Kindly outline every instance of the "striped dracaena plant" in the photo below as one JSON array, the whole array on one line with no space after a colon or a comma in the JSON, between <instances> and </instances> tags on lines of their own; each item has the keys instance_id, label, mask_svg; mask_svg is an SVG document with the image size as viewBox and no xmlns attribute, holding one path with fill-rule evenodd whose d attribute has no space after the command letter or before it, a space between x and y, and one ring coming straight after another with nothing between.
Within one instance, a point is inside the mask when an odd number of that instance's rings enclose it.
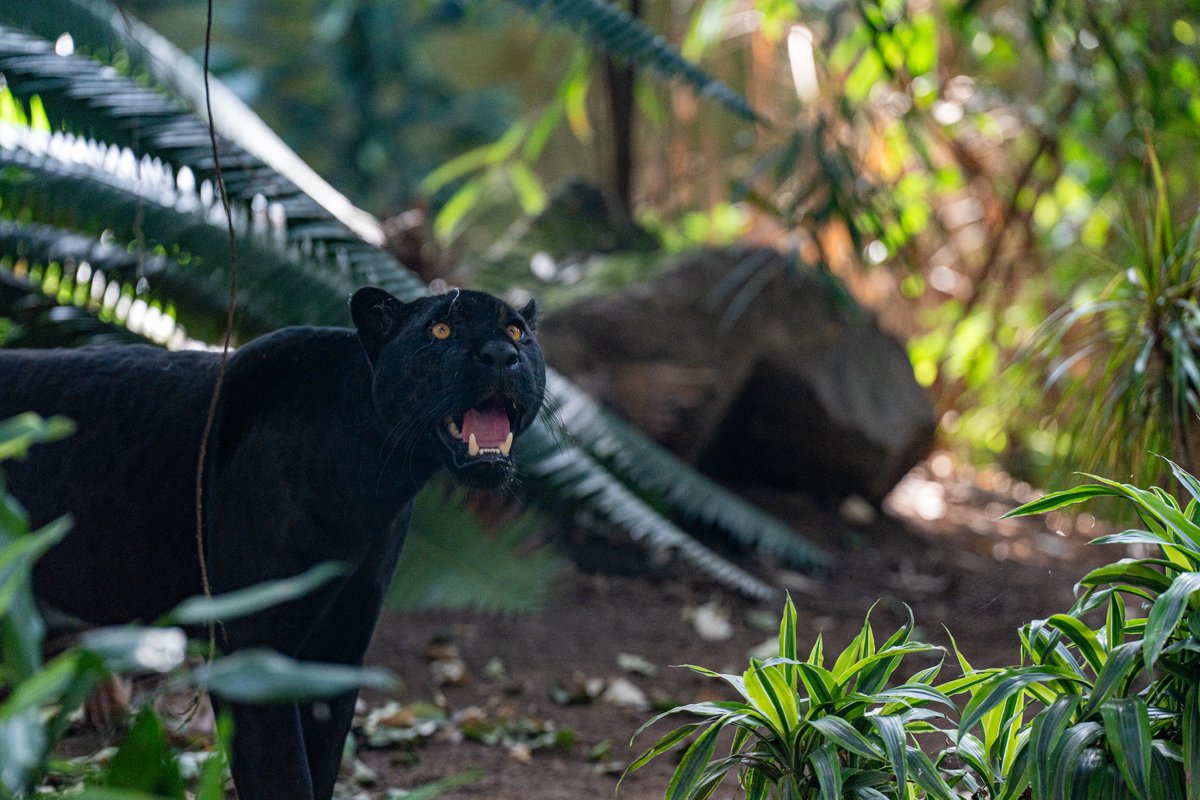
<instances>
[{"instance_id":1,"label":"striped dracaena plant","mask_svg":"<svg viewBox=\"0 0 1200 800\"><path fill-rule=\"evenodd\" d=\"M1029 794L1034 800L1069 798L1200 799L1200 482L1173 462L1166 461L1188 500L1185 506L1161 488L1146 489L1089 475L1093 482L1048 495L1011 511L1007 517L1042 513L1103 496L1129 503L1143 527L1095 538L1094 544L1138 545L1153 553L1145 557L1126 558L1088 572L1076 586L1080 596L1069 611L1025 624L1020 631L1022 665L1005 669L973 670L963 661L966 677L940 687L945 693L968 695L957 735L959 757L972 767L989 796L1004 800Z\"/></svg>"},{"instance_id":2,"label":"striped dracaena plant","mask_svg":"<svg viewBox=\"0 0 1200 800\"><path fill-rule=\"evenodd\" d=\"M941 662L920 671L904 682L895 678L906 656L938 653L942 648L915 640L911 612L907 623L878 645L869 617L851 643L836 657L828 658L819 634L805 659L800 656L795 607L788 597L781 622L778 656L762 661L753 658L743 674L723 674L688 664L687 669L727 682L739 696L738 700L701 702L680 706L650 719L634 737L665 717L681 714L693 719L665 734L629 765L626 775L671 750L682 749L682 756L665 793L668 800L710 797L731 773L748 799L824 800L830 798L893 798L926 797L953 800L955 792L915 737L929 733L939 736L954 703L933 685ZM726 730L733 732L727 756L717 754L719 736Z\"/></svg>"}]
</instances>

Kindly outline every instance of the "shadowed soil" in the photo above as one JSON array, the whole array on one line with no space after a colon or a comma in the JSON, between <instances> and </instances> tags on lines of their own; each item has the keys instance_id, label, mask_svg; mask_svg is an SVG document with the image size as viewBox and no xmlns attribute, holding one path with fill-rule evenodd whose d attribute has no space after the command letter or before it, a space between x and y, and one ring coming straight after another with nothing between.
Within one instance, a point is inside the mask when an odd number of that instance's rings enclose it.
<instances>
[{"instance_id":1,"label":"shadowed soil","mask_svg":"<svg viewBox=\"0 0 1200 800\"><path fill-rule=\"evenodd\" d=\"M670 665L692 663L727 672L742 672L751 649L776 636L781 603L750 602L708 582L676 573L665 578L588 574L575 567L563 575L547 608L517 618L452 611L386 615L377 630L368 660L394 669L407 683L399 702L436 700L452 714L489 721L529 718L574 733L571 747L534 749L471 742L449 725L411 753L394 749L360 750L359 756L375 773L377 784L356 787L368 797L387 797L386 786L410 788L474 767L484 771L478 782L446 793L449 798L484 797L498 800L612 797L617 777L612 775L672 726L665 720L628 748L629 736L654 712L615 706L600 699L561 707L552 698L554 688L627 679L656 706L710 699L735 699L728 685ZM920 638L946 645L946 626L975 666L1012 664L1017 658L1017 628L1025 621L1067 609L1072 600L1072 585L1087 569L1126 555L1112 548L1087 547L1084 542L1098 534L1090 517L998 521L999 516L1032 494L1000 473L933 476L927 464L914 471L887 500L887 513L858 526L802 497L759 492L750 497L835 554L835 568L817 578L774 572L798 605L799 629L805 646L824 631L827 653L848 643L870 607L877 634L889 635L906 617L904 603L912 607ZM626 800L662 798L675 762L666 756L626 778L618 795ZM724 641L705 641L688 620L689 610L714 601L728 614L732 634ZM430 657L444 655L446 646L457 652L470 677L460 685L435 685ZM616 654L636 654L658 668L652 677L621 669ZM937 657L916 657L911 670L931 665ZM731 796L734 784L716 796ZM945 678L958 673L947 666Z\"/></svg>"}]
</instances>

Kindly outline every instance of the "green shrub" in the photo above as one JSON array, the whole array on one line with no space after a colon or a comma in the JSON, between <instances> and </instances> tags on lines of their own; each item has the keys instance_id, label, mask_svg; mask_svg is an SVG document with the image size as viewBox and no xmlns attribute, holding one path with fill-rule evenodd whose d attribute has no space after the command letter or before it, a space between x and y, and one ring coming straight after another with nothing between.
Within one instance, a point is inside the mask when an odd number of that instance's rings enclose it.
<instances>
[{"instance_id":1,"label":"green shrub","mask_svg":"<svg viewBox=\"0 0 1200 800\"><path fill-rule=\"evenodd\" d=\"M696 666L690 669L728 682L742 695L742 702L704 702L681 706L651 719L638 733L669 714L684 713L701 719L669 731L631 764L627 773L691 739L666 791L668 800L710 797L730 771L735 771L746 798L853 800L948 798L964 793L978 800L1058 800L1128 798L1139 800L1200 800L1200 480L1167 461L1190 501L1183 507L1162 488L1145 489L1104 479L1046 496L1010 512L1007 516L1038 514L1102 496L1129 502L1145 527L1098 538L1092 544L1134 544L1152 547L1154 556L1122 559L1087 573L1077 585L1078 599L1068 611L1030 622L1019 630L1021 661L1014 667L975 669L954 646L963 676L934 686L940 664L891 689L886 686L905 655L941 649L911 640L912 619L877 649L869 622L827 670L820 635L806 661L797 660L796 613L789 597L781 624L779 657L752 663L743 675L721 675ZM951 744L931 758L916 744L916 734L944 735ZM718 736L725 728L734 730L729 756L715 757Z\"/></svg>"},{"instance_id":2,"label":"green shrub","mask_svg":"<svg viewBox=\"0 0 1200 800\"><path fill-rule=\"evenodd\" d=\"M895 686L888 685L906 655L938 651L942 648L912 640L913 617L878 647L869 618L853 641L828 668L820 635L806 660L799 660L795 608L788 597L779 635L779 656L762 662L755 659L742 675L728 675L689 665L696 672L728 682L742 696L742 702L704 702L682 706L650 719L634 737L665 716L681 712L701 719L679 727L662 737L631 764L627 773L691 739L665 793L668 800L709 797L733 770L747 798L903 798L925 796L948 800L955 796L929 756L916 743L916 734L939 732L933 723L946 718L936 707L954 708L948 696L930 685L940 670L940 663ZM728 757L714 757L718 737L726 728L734 731Z\"/></svg>"},{"instance_id":3,"label":"green shrub","mask_svg":"<svg viewBox=\"0 0 1200 800\"><path fill-rule=\"evenodd\" d=\"M1097 482L1051 494L1012 511L1008 516L1036 514L1104 496L1129 502L1145 527L1094 539L1093 544L1139 544L1154 548L1155 557L1125 558L1089 572L1078 584L1079 598L1068 612L1032 622L1020 629L1023 666L974 674L985 679L974 686L960 721L959 754L984 777L992 797L1016 797L1028 786L1034 798L1109 797L1200 799L1200 482L1175 464L1167 462L1191 499L1184 508L1168 493L1156 487L1148 490L1091 476ZM989 714L1002 737L1029 752L1015 757L1004 774L991 773L969 731L979 723L986 731ZM1033 700L1041 705L1028 724L1020 718ZM942 686L952 695L960 687ZM1145 617L1129 613L1149 609Z\"/></svg>"}]
</instances>

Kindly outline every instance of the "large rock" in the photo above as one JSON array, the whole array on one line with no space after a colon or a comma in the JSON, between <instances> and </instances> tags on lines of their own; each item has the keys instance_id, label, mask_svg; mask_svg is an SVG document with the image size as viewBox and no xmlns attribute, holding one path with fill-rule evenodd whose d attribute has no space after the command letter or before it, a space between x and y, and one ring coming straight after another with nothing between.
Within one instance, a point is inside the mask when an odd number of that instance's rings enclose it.
<instances>
[{"instance_id":1,"label":"large rock","mask_svg":"<svg viewBox=\"0 0 1200 800\"><path fill-rule=\"evenodd\" d=\"M785 258L773 250L737 248L689 254L656 280L613 294L582 300L550 316L538 334L550 362L669 449L723 482L764 484L835 497L858 494L878 502L931 445L935 425L931 403L915 381L903 347L880 329L871 315L812 272L790 269Z\"/></svg>"}]
</instances>

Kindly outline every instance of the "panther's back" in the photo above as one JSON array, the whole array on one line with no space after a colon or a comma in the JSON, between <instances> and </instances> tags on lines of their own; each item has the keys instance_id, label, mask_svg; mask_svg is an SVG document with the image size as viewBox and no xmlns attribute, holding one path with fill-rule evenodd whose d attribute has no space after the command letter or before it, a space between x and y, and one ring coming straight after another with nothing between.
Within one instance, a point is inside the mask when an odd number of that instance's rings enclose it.
<instances>
[{"instance_id":1,"label":"panther's back","mask_svg":"<svg viewBox=\"0 0 1200 800\"><path fill-rule=\"evenodd\" d=\"M213 353L169 352L153 347L98 347L66 350L0 350L0 420L26 411L71 418L78 430L62 441L33 448L26 460L6 463L9 488L27 510L35 527L70 512L76 520L71 534L38 563L34 580L40 596L55 607L86 620L105 623L153 617L184 597L177 587L195 585L198 571L194 540L194 492L198 447L217 362Z\"/></svg>"}]
</instances>

